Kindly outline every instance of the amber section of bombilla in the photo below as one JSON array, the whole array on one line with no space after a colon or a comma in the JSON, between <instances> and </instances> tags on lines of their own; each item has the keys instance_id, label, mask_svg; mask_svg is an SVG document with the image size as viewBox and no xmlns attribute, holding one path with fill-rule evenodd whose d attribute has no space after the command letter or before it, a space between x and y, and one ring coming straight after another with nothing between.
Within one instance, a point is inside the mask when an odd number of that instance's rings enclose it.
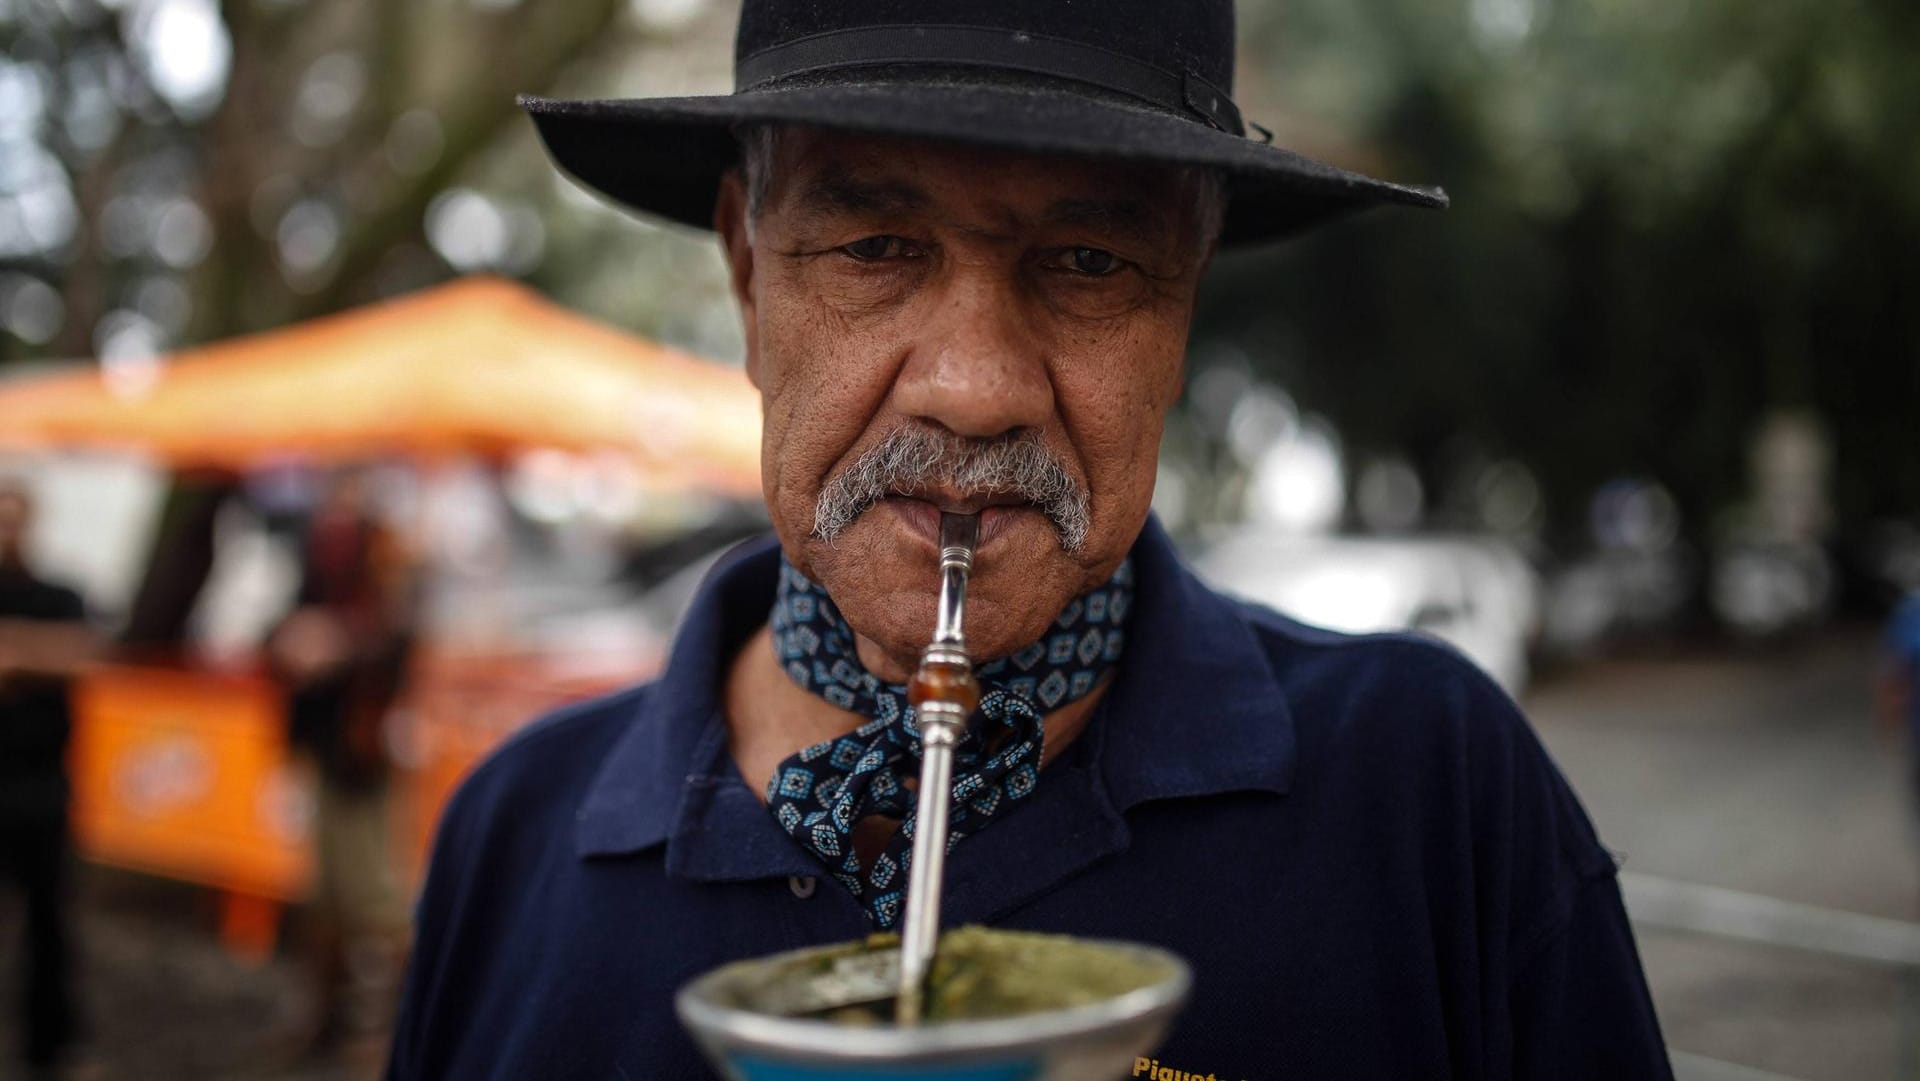
<instances>
[{"instance_id":1,"label":"amber section of bombilla","mask_svg":"<svg viewBox=\"0 0 1920 1081\"><path fill-rule=\"evenodd\" d=\"M980 690L971 668L965 664L930 660L922 663L910 680L907 690L909 703L924 714L929 703L943 703L956 707L961 716L969 716L979 704Z\"/></svg>"}]
</instances>

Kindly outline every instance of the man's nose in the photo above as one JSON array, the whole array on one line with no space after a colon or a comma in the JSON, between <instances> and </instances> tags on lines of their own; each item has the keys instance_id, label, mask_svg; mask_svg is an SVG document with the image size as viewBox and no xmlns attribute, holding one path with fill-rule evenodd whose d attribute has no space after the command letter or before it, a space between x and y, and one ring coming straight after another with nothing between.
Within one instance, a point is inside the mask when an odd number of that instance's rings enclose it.
<instances>
[{"instance_id":1,"label":"man's nose","mask_svg":"<svg viewBox=\"0 0 1920 1081\"><path fill-rule=\"evenodd\" d=\"M963 437L985 438L1045 423L1053 412L1054 401L1044 342L1032 320L1024 317L1017 284L980 270L953 275L926 310L893 390L895 405L909 416L938 424Z\"/></svg>"}]
</instances>

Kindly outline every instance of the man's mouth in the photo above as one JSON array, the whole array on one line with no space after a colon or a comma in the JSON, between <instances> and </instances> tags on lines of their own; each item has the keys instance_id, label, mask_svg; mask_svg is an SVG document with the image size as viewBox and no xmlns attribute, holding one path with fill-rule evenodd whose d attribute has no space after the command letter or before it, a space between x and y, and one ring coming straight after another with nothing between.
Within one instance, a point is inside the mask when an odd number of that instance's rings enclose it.
<instances>
[{"instance_id":1,"label":"man's mouth","mask_svg":"<svg viewBox=\"0 0 1920 1081\"><path fill-rule=\"evenodd\" d=\"M961 493L943 489L890 490L887 498L909 499L928 503L941 513L976 514L993 507L1012 507L1031 506L1031 501L1016 494L988 492L980 493Z\"/></svg>"},{"instance_id":2,"label":"man's mouth","mask_svg":"<svg viewBox=\"0 0 1920 1081\"><path fill-rule=\"evenodd\" d=\"M980 519L978 548L984 549L997 536L1026 514L1040 512L1031 502L1014 495L998 494L963 494L947 492L918 491L890 493L879 505L899 519L912 533L925 540L930 549L938 548L939 520L941 513L978 514Z\"/></svg>"}]
</instances>

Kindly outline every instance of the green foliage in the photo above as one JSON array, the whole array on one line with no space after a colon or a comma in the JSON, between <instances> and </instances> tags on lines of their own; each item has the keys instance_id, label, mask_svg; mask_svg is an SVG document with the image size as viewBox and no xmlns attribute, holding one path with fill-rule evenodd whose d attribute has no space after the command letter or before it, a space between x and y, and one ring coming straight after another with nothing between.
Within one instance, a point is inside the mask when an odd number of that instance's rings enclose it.
<instances>
[{"instance_id":1,"label":"green foliage","mask_svg":"<svg viewBox=\"0 0 1920 1081\"><path fill-rule=\"evenodd\" d=\"M615 1L423 3L340 0L0 0L0 105L12 110L0 124L0 361L11 355L103 358L175 348L315 317L473 271L534 275L549 252L549 221L576 241L558 261L596 262L597 237L578 237L583 218L605 227L609 215L596 207L557 207L562 189L514 99L517 93L546 91L586 68L603 89L631 65L675 69L658 58L690 30L656 25L646 6ZM718 4L696 4L697 33L731 21ZM199 80L194 94L181 96L182 72ZM22 294L36 306L31 319L17 318ZM27 244L60 225L70 234Z\"/></svg>"},{"instance_id":2,"label":"green foliage","mask_svg":"<svg viewBox=\"0 0 1920 1081\"><path fill-rule=\"evenodd\" d=\"M1672 485L1696 528L1744 491L1747 441L1764 411L1808 405L1824 415L1835 436L1843 526L1920 508L1920 456L1911 451L1912 413L1920 395L1920 121L1920 8L1890 0L1794 1L1757 5L1718 0L1476 0L1440 6L1421 0L1292 0L1245 7L1243 80L1284 106L1277 129L1302 116L1394 156L1385 162L1347 153L1357 167L1446 186L1456 206L1443 216L1384 211L1272 252L1228 260L1202 311L1201 338L1237 338L1309 406L1332 414L1360 450L1405 450L1432 472L1464 447L1522 457L1541 474L1559 525L1572 527L1595 485L1618 474L1653 475Z\"/></svg>"}]
</instances>

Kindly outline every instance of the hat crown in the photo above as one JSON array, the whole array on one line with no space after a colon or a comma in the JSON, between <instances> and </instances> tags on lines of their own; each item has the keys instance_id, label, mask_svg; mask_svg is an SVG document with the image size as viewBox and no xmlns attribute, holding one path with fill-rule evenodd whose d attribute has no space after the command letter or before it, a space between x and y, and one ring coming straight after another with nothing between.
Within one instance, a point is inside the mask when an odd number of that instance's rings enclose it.
<instances>
[{"instance_id":1,"label":"hat crown","mask_svg":"<svg viewBox=\"0 0 1920 1081\"><path fill-rule=\"evenodd\" d=\"M736 41L736 66L757 55L809 38L879 28L966 27L1055 39L1113 53L1176 75L1192 75L1231 94L1235 29L1233 0L744 0Z\"/></svg>"}]
</instances>

